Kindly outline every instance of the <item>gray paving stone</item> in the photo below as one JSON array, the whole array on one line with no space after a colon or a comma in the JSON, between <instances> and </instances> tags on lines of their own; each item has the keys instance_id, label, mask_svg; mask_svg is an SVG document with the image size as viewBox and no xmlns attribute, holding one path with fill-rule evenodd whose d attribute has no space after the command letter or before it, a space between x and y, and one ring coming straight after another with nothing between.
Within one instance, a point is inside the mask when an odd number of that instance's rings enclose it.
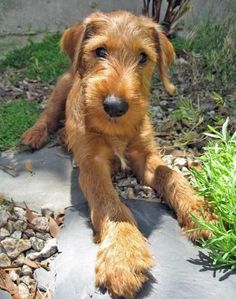
<instances>
[{"instance_id":1,"label":"gray paving stone","mask_svg":"<svg viewBox=\"0 0 236 299\"><path fill-rule=\"evenodd\" d=\"M67 207L71 205L70 200L70 176L72 167L70 155L64 151L61 147L55 147L51 148L44 148L33 153L28 152L18 153L12 151L4 152L0 158L0 164L3 166L9 167L13 169L17 177L13 177L7 173L0 170L0 192L5 194L10 198L17 202L21 202L25 201L33 209L39 210L44 206L48 206L54 209L57 209ZM25 167L25 164L28 159L32 161L33 171L32 175Z\"/></svg>"},{"instance_id":2,"label":"gray paving stone","mask_svg":"<svg viewBox=\"0 0 236 299\"><path fill-rule=\"evenodd\" d=\"M39 210L42 206L50 204L53 209L72 206L66 210L65 225L58 238L58 244L60 253L51 265L51 271L47 276L43 270L36 274L42 288L49 286L53 291L53 299L86 299L90 298L97 299L109 299L109 295L94 288L94 268L97 250L98 246L92 242L92 230L89 219L87 205L78 187L77 180L77 169L72 168L70 156L59 147L49 149L45 148L35 153L4 153L1 158L1 164L14 166L18 174L15 178L0 170L0 192L6 194L17 202L24 201L32 208ZM180 229L172 213L166 206L156 203L129 200L125 202L131 209L139 225L140 229L149 240L157 264L151 273L151 282L147 283L137 297L137 299L147 298L152 299L167 299L171 298L180 299L231 299L236 298L236 273L213 271L208 264L206 253L200 248L194 245L181 235ZM32 160L34 175L30 174L24 167L25 160ZM11 298L4 292L0 291L0 299Z\"/></svg>"}]
</instances>

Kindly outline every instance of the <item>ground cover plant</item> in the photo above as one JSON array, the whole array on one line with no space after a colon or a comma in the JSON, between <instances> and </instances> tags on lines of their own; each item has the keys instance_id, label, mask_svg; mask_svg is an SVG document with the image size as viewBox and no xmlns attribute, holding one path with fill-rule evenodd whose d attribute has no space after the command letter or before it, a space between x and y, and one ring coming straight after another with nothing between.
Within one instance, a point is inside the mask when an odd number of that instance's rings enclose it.
<instances>
[{"instance_id":1,"label":"ground cover plant","mask_svg":"<svg viewBox=\"0 0 236 299\"><path fill-rule=\"evenodd\" d=\"M10 68L21 69L21 76L22 76L34 79L39 79L44 82L53 81L57 79L68 67L68 60L66 56L60 51L59 43L61 35L60 32L56 34L48 35L42 41L37 43L31 42L23 48L16 49L8 53L4 59L0 63L0 69Z\"/></svg>"},{"instance_id":2,"label":"ground cover plant","mask_svg":"<svg viewBox=\"0 0 236 299\"><path fill-rule=\"evenodd\" d=\"M215 213L219 217L219 221L215 223L211 223L202 219L193 218L197 224L199 229L205 229L212 232L212 237L207 240L200 240L201 244L206 248L211 250L210 256L213 261L213 265L217 267L222 266L229 266L233 269L236 269L236 131L234 134L230 134L227 129L229 121L229 119L227 119L222 128L221 133L210 126L209 128L211 133L207 135L213 138L205 148L204 153L201 158L202 163L200 172L193 168L194 179L193 182L199 193L207 199L213 208Z\"/></svg>"},{"instance_id":3,"label":"ground cover plant","mask_svg":"<svg viewBox=\"0 0 236 299\"><path fill-rule=\"evenodd\" d=\"M39 104L35 101L31 102L24 100L19 100L15 102L4 103L0 105L0 151L15 147L19 142L21 134L35 122L39 114L40 109Z\"/></svg>"}]
</instances>

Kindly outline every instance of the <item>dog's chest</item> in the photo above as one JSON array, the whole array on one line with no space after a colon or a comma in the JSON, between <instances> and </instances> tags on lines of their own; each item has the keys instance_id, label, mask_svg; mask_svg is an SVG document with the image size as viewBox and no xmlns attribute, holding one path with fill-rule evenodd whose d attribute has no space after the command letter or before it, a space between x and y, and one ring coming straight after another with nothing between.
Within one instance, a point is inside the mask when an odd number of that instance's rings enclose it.
<instances>
[{"instance_id":1,"label":"dog's chest","mask_svg":"<svg viewBox=\"0 0 236 299\"><path fill-rule=\"evenodd\" d=\"M121 138L114 137L110 137L108 141L110 146L111 147L113 151L115 156L119 158L121 165L122 169L126 169L128 168L127 161L125 155L126 150L128 142L120 139Z\"/></svg>"}]
</instances>

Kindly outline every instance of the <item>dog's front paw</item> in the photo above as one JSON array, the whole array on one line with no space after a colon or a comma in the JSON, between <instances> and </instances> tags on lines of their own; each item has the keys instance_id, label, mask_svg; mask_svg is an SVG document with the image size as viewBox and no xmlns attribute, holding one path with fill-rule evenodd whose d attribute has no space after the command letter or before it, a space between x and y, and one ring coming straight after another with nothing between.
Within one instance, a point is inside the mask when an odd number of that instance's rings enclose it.
<instances>
[{"instance_id":1,"label":"dog's front paw","mask_svg":"<svg viewBox=\"0 0 236 299\"><path fill-rule=\"evenodd\" d=\"M115 296L129 298L134 298L135 294L139 291L143 283L148 280L148 272L151 267L153 267L154 263L153 259L149 251L147 242L146 240L134 225L126 222L114 223L111 222L106 236L102 242L97 255L96 268L96 287L105 287L112 296Z\"/></svg>"},{"instance_id":2,"label":"dog's front paw","mask_svg":"<svg viewBox=\"0 0 236 299\"><path fill-rule=\"evenodd\" d=\"M183 219L182 220L183 227L182 231L190 240L195 241L201 238L205 239L205 240L211 237L212 235L211 231L207 230L197 229L197 225L193 220L191 216L191 213L195 218L206 220L212 222L216 222L218 219L216 215L212 212L211 213L210 208L207 202L202 199L201 199L197 201L197 202L191 209L189 212L188 216Z\"/></svg>"},{"instance_id":3,"label":"dog's front paw","mask_svg":"<svg viewBox=\"0 0 236 299\"><path fill-rule=\"evenodd\" d=\"M29 146L33 149L38 149L40 148L47 142L48 138L48 134L46 126L39 126L37 127L33 127L29 129L22 135L21 139L21 143L25 145Z\"/></svg>"}]
</instances>

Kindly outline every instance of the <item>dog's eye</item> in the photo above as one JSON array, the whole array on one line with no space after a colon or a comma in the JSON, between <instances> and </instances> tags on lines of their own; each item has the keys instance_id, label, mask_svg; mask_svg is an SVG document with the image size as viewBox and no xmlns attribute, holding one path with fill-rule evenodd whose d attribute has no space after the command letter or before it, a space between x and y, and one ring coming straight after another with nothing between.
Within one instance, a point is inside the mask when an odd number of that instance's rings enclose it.
<instances>
[{"instance_id":1,"label":"dog's eye","mask_svg":"<svg viewBox=\"0 0 236 299\"><path fill-rule=\"evenodd\" d=\"M139 58L139 64L144 64L147 60L147 54L143 52L141 52Z\"/></svg>"},{"instance_id":2,"label":"dog's eye","mask_svg":"<svg viewBox=\"0 0 236 299\"><path fill-rule=\"evenodd\" d=\"M106 58L107 56L107 52L105 48L101 47L99 48L98 48L95 50L96 54L96 56L102 58Z\"/></svg>"}]
</instances>

